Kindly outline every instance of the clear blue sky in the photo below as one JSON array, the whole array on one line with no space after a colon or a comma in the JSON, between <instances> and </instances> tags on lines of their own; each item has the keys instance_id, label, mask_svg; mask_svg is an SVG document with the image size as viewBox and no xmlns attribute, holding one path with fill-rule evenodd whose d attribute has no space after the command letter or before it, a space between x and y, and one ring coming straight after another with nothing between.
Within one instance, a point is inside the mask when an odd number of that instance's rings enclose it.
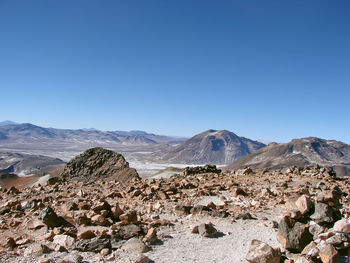
<instances>
[{"instance_id":1,"label":"clear blue sky","mask_svg":"<svg viewBox=\"0 0 350 263\"><path fill-rule=\"evenodd\" d=\"M285 142L293 138L313 136L350 142L350 1L298 0L234 0L230 1L182 0L140 0L130 1L52 0L32 1L0 0L0 120L9 120L32 123L46 127L69 128L93 127L104 130L127 130L138 129L161 134L190 136L208 129L226 129L249 138Z\"/></svg>"}]
</instances>

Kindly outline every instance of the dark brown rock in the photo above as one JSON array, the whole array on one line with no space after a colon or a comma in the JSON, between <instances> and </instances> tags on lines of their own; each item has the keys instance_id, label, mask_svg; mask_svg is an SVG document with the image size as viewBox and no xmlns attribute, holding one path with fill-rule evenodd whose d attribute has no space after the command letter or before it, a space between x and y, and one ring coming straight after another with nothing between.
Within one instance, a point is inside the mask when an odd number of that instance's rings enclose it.
<instances>
[{"instance_id":1,"label":"dark brown rock","mask_svg":"<svg viewBox=\"0 0 350 263\"><path fill-rule=\"evenodd\" d=\"M62 178L80 178L84 179L103 178L108 178L119 181L125 182L133 178L140 179L136 171L136 170L129 168L129 165L121 154L116 153L112 151L98 147L96 148L92 148L86 151L80 155L76 157L67 163L62 174Z\"/></svg>"},{"instance_id":2,"label":"dark brown rock","mask_svg":"<svg viewBox=\"0 0 350 263\"><path fill-rule=\"evenodd\" d=\"M308 244L313 240L313 236L310 233L308 229L308 225L296 221L286 216L279 222L278 235L278 239L284 248L293 252L301 252L305 247Z\"/></svg>"}]
</instances>

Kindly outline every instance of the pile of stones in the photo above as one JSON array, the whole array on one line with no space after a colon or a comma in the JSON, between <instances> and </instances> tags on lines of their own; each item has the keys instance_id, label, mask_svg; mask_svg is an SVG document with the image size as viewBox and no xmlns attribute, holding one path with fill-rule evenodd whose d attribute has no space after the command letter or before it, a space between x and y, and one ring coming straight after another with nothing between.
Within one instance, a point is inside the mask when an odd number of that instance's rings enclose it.
<instances>
[{"instance_id":1,"label":"pile of stones","mask_svg":"<svg viewBox=\"0 0 350 263\"><path fill-rule=\"evenodd\" d=\"M349 262L350 257L350 228L349 211L342 208L341 200L348 197L348 193L343 193L339 187L335 186L329 189L324 185L320 185L321 189L315 196L303 195L296 200L293 207L291 207L279 222L278 233L277 237L282 246L282 249L270 247L269 245L258 240L252 240L246 259L250 263L267 262L305 263L312 262L321 262L325 263L340 262Z\"/></svg>"}]
</instances>

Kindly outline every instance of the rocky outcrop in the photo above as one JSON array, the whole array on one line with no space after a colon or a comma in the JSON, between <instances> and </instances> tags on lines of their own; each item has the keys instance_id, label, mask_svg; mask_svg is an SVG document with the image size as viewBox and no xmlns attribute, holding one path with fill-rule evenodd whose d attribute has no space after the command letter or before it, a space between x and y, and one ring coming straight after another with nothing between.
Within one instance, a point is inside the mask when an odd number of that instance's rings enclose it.
<instances>
[{"instance_id":1,"label":"rocky outcrop","mask_svg":"<svg viewBox=\"0 0 350 263\"><path fill-rule=\"evenodd\" d=\"M110 180L114 180L124 182L133 178L139 178L136 170L132 168L129 168L129 164L122 155L115 152L98 147L88 150L68 162L63 171L62 177L67 179L70 178L88 179L107 178Z\"/></svg>"}]
</instances>

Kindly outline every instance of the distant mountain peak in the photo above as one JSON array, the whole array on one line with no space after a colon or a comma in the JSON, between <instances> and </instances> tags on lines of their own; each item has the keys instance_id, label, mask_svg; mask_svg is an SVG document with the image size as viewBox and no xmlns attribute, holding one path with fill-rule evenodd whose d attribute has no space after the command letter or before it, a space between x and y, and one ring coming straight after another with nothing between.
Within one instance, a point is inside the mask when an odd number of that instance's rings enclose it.
<instances>
[{"instance_id":1,"label":"distant mountain peak","mask_svg":"<svg viewBox=\"0 0 350 263\"><path fill-rule=\"evenodd\" d=\"M225 130L215 130L211 129L194 136L181 144L171 149L163 155L162 159L169 162L177 163L200 164L228 164L239 158L239 157L247 155L265 146L265 144L242 137L238 136L232 132Z\"/></svg>"}]
</instances>

